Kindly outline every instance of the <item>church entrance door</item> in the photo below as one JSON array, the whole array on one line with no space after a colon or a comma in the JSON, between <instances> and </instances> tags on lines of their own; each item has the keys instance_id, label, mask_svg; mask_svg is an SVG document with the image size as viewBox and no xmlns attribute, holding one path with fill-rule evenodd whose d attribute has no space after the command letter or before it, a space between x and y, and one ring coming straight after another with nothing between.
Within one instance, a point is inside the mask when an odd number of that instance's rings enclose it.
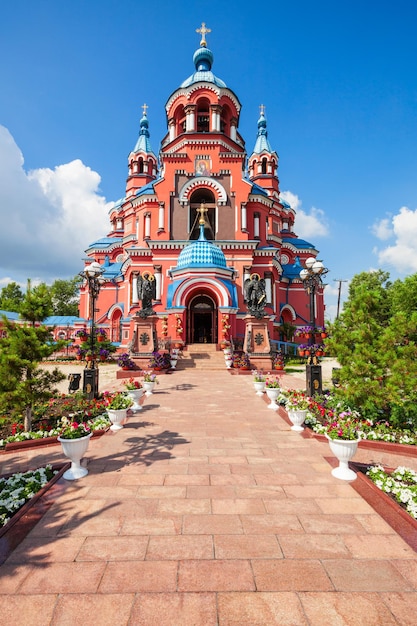
<instances>
[{"instance_id":1,"label":"church entrance door","mask_svg":"<svg viewBox=\"0 0 417 626\"><path fill-rule=\"evenodd\" d=\"M190 302L189 309L189 318L190 322L188 330L188 343L215 343L217 336L217 309L215 303L209 296L203 295L198 295Z\"/></svg>"}]
</instances>

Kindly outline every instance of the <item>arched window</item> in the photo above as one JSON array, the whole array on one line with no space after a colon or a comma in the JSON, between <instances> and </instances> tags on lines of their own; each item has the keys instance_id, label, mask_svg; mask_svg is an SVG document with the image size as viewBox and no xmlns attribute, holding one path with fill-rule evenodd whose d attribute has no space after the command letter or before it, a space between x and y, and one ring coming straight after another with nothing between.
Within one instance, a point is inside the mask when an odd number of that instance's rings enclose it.
<instances>
[{"instance_id":1,"label":"arched window","mask_svg":"<svg viewBox=\"0 0 417 626\"><path fill-rule=\"evenodd\" d=\"M204 233L207 240L214 240L216 231L216 206L214 194L209 190L205 188L198 188L191 196L190 201L189 224L189 239L194 240L199 239L200 229L199 224L200 214L198 210L203 202L207 210L205 215L206 225Z\"/></svg>"},{"instance_id":2,"label":"arched window","mask_svg":"<svg viewBox=\"0 0 417 626\"><path fill-rule=\"evenodd\" d=\"M141 156L139 159L138 165L138 169L139 173L143 173L144 169L144 166L143 159Z\"/></svg>"},{"instance_id":3,"label":"arched window","mask_svg":"<svg viewBox=\"0 0 417 626\"><path fill-rule=\"evenodd\" d=\"M266 174L267 172L267 161L266 157L263 157L262 160L262 174Z\"/></svg>"},{"instance_id":4,"label":"arched window","mask_svg":"<svg viewBox=\"0 0 417 626\"><path fill-rule=\"evenodd\" d=\"M209 101L205 98L201 98L197 103L197 132L210 132L210 122Z\"/></svg>"}]
</instances>

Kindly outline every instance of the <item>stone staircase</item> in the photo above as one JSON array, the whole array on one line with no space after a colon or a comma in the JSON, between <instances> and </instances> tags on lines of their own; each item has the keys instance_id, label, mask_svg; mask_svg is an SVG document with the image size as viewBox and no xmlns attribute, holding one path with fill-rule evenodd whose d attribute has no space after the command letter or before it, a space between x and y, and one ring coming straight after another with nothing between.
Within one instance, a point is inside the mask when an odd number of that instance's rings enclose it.
<instances>
[{"instance_id":1,"label":"stone staircase","mask_svg":"<svg viewBox=\"0 0 417 626\"><path fill-rule=\"evenodd\" d=\"M180 354L176 367L177 370L193 369L198 370L217 370L226 369L223 351L215 344L197 343L199 344L188 344Z\"/></svg>"}]
</instances>

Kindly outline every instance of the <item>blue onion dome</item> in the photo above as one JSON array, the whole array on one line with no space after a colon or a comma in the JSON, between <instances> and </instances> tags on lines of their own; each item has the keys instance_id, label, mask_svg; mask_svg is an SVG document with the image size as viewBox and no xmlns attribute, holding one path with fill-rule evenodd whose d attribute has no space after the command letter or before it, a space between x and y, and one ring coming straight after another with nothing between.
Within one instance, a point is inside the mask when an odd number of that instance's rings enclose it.
<instances>
[{"instance_id":1,"label":"blue onion dome","mask_svg":"<svg viewBox=\"0 0 417 626\"><path fill-rule=\"evenodd\" d=\"M149 127L149 122L147 117L146 114L144 114L140 121L140 130L141 134L147 134L149 135L148 129Z\"/></svg>"},{"instance_id":2,"label":"blue onion dome","mask_svg":"<svg viewBox=\"0 0 417 626\"><path fill-rule=\"evenodd\" d=\"M201 47L195 51L193 57L193 61L197 72L202 71L210 71L213 63L214 56L211 50L205 47Z\"/></svg>"},{"instance_id":3,"label":"blue onion dome","mask_svg":"<svg viewBox=\"0 0 417 626\"><path fill-rule=\"evenodd\" d=\"M200 223L200 234L199 239L187 245L181 252L178 258L177 265L177 269L191 267L219 267L223 268L227 267L225 255L220 248L205 238L204 231L204 221Z\"/></svg>"}]
</instances>

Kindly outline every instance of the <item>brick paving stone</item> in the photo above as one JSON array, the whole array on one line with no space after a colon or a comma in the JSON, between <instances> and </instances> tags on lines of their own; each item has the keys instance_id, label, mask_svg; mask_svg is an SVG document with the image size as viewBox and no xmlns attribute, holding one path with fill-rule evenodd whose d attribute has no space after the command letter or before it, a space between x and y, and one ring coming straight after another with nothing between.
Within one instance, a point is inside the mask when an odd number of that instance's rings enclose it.
<instances>
[{"instance_id":1,"label":"brick paving stone","mask_svg":"<svg viewBox=\"0 0 417 626\"><path fill-rule=\"evenodd\" d=\"M0 607L1 623L5 625L14 626L48 626L52 623L52 618L56 607L57 599L56 594L35 594L31 595L17 595L13 596L0 595Z\"/></svg>"},{"instance_id":2,"label":"brick paving stone","mask_svg":"<svg viewBox=\"0 0 417 626\"><path fill-rule=\"evenodd\" d=\"M397 621L390 609L383 601L384 594L370 593L316 593L300 593L299 595L309 626L333 626L337 625L356 626L396 626L400 624L404 626L407 622Z\"/></svg>"},{"instance_id":3,"label":"brick paving stone","mask_svg":"<svg viewBox=\"0 0 417 626\"><path fill-rule=\"evenodd\" d=\"M102 626L127 626L129 623L130 615L133 609L135 598L134 594L122 593L124 594L89 594L65 595L58 598L52 621L53 626L71 626L75 624L81 624L84 626L95 626L99 623Z\"/></svg>"},{"instance_id":4,"label":"brick paving stone","mask_svg":"<svg viewBox=\"0 0 417 626\"><path fill-rule=\"evenodd\" d=\"M133 608L130 623L136 626L218 626L216 593L141 593L137 598Z\"/></svg>"},{"instance_id":5,"label":"brick paving stone","mask_svg":"<svg viewBox=\"0 0 417 626\"><path fill-rule=\"evenodd\" d=\"M220 593L218 599L219 626L298 626L309 626L300 602L296 593L285 592L277 593L259 592L255 594L243 593Z\"/></svg>"}]
</instances>

